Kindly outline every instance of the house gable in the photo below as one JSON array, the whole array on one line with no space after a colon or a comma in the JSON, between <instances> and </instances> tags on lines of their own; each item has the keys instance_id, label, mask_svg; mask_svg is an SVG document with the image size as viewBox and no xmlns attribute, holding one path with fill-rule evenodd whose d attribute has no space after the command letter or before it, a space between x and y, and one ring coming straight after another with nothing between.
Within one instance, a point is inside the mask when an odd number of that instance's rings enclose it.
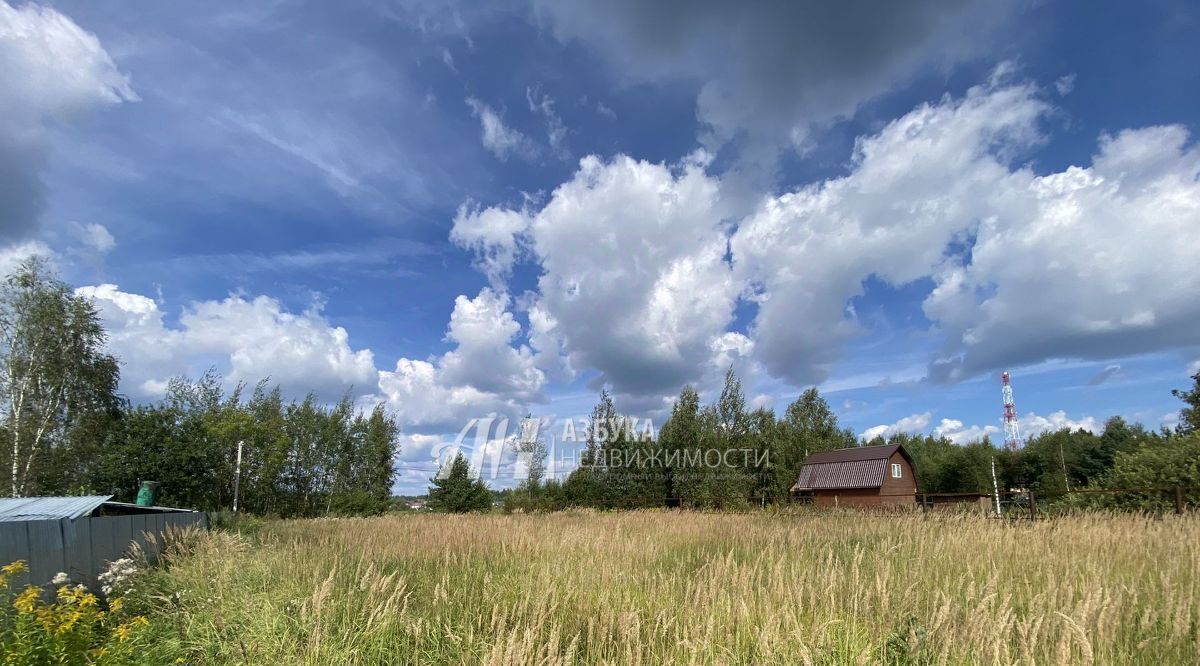
<instances>
[{"instance_id":1,"label":"house gable","mask_svg":"<svg viewBox=\"0 0 1200 666\"><path fill-rule=\"evenodd\" d=\"M858 447L822 452L809 457L802 467L792 491L797 492L810 492L823 505L843 504L848 505L908 504L915 501L917 482L916 472L910 456L900 445L871 447Z\"/></svg>"}]
</instances>

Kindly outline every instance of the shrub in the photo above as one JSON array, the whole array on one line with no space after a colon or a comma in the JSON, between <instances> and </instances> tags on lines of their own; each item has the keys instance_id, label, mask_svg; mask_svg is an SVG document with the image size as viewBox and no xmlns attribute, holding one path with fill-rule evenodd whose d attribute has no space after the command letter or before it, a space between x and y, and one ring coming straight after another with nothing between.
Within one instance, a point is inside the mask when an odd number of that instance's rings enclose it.
<instances>
[{"instance_id":1,"label":"shrub","mask_svg":"<svg viewBox=\"0 0 1200 666\"><path fill-rule=\"evenodd\" d=\"M1105 476L1100 485L1109 488L1170 488L1175 486L1200 487L1200 435L1183 436L1145 445L1132 452L1118 454L1112 468ZM1136 509L1159 511L1168 511L1174 507L1174 497L1164 492L1124 493L1097 497L1095 503L1107 508ZM1200 492L1192 491L1185 496L1187 503L1193 505L1200 501Z\"/></svg>"},{"instance_id":2,"label":"shrub","mask_svg":"<svg viewBox=\"0 0 1200 666\"><path fill-rule=\"evenodd\" d=\"M45 599L42 589L30 584L18 593L9 586L13 576L27 571L24 561L16 561L0 569L0 664L128 664L134 660L134 654L141 649L142 630L148 623L144 616L122 614L122 598L113 596L105 609L98 597L81 585L67 585L65 573L56 576L54 582L59 583L52 602Z\"/></svg>"}]
</instances>

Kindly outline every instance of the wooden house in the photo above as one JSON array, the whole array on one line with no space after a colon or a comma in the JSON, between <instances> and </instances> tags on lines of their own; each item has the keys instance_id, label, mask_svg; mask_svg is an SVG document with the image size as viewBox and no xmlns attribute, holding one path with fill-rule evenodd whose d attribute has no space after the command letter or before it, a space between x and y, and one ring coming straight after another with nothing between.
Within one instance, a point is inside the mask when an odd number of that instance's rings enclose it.
<instances>
[{"instance_id":1,"label":"wooden house","mask_svg":"<svg viewBox=\"0 0 1200 666\"><path fill-rule=\"evenodd\" d=\"M792 491L800 499L809 499L817 506L879 507L912 506L916 504L917 479L912 458L901 445L857 447L822 452L810 456L804 463Z\"/></svg>"}]
</instances>

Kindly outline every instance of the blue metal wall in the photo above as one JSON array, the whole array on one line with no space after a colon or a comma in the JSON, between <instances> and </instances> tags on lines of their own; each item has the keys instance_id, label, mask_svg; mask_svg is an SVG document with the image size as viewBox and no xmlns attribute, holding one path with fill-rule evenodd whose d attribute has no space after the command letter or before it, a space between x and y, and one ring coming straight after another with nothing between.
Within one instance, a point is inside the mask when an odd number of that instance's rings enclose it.
<instances>
[{"instance_id":1,"label":"blue metal wall","mask_svg":"<svg viewBox=\"0 0 1200 666\"><path fill-rule=\"evenodd\" d=\"M193 526L208 527L207 514L201 512L177 513L153 513L123 516L87 517L75 519L0 522L0 566L22 559L30 566L29 573L10 583L20 587L27 583L45 585L59 572L67 572L72 582L82 583L94 588L97 576L105 570L109 562L122 558L136 542L152 557L158 554L145 537L146 533L161 535L167 526Z\"/></svg>"}]
</instances>

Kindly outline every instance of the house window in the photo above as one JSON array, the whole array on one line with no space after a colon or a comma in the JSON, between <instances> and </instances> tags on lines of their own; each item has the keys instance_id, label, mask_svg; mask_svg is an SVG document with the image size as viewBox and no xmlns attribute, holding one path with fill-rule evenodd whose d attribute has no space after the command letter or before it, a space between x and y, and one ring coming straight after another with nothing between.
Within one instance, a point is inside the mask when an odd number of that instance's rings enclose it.
<instances>
[{"instance_id":1,"label":"house window","mask_svg":"<svg viewBox=\"0 0 1200 666\"><path fill-rule=\"evenodd\" d=\"M891 474L892 478L901 478L902 474L901 465L899 464L891 464Z\"/></svg>"}]
</instances>

